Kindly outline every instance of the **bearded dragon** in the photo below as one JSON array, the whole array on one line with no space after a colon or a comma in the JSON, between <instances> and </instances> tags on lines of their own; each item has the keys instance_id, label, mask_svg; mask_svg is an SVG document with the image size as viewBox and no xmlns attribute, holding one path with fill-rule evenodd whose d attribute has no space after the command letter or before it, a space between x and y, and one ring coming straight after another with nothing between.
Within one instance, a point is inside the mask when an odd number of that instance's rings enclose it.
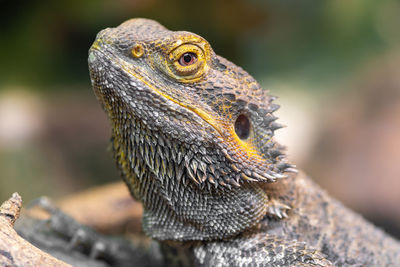
<instances>
[{"instance_id":1,"label":"bearded dragon","mask_svg":"<svg viewBox=\"0 0 400 267\"><path fill-rule=\"evenodd\" d=\"M112 128L112 148L117 165L133 197L143 203L143 231L163 245L168 265L208 266L400 266L400 243L332 198L302 172L297 173L295 166L288 162L283 147L274 140L274 131L281 128L274 115L279 106L273 103L274 98L261 88L258 82L243 69L215 54L210 44L200 36L186 31L170 31L155 21L147 19L131 19L114 28L102 29L89 51L89 69L94 92L109 118ZM177 257L170 257L175 250Z\"/></svg>"}]
</instances>

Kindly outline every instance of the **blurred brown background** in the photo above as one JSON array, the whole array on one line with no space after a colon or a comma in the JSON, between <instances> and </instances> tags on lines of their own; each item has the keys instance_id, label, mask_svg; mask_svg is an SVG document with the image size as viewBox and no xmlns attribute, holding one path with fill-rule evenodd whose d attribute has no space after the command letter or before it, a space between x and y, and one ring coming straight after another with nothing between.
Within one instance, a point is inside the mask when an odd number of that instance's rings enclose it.
<instances>
[{"instance_id":1,"label":"blurred brown background","mask_svg":"<svg viewBox=\"0 0 400 267\"><path fill-rule=\"evenodd\" d=\"M377 0L295 1L284 0L184 1L138 0L40 1L2 1L1 5L0 46L0 200L6 200L14 190L20 192L26 202L43 194L57 198L79 190L119 179L110 154L107 150L110 129L106 118L92 93L87 68L87 51L99 30L117 25L130 17L145 17L155 19L171 29L196 32L209 40L216 52L246 69L267 89L279 97L281 121L289 126L277 134L282 143L287 145L291 159L309 174L330 193L395 235L400 236L400 4L398 0Z\"/></svg>"}]
</instances>

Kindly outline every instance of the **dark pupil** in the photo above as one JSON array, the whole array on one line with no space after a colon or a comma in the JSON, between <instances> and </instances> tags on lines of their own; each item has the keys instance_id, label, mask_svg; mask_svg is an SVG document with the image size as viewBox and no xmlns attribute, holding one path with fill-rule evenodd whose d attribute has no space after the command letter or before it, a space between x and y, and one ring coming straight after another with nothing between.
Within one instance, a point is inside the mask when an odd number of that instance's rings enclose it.
<instances>
[{"instance_id":1,"label":"dark pupil","mask_svg":"<svg viewBox=\"0 0 400 267\"><path fill-rule=\"evenodd\" d=\"M183 58L184 62L186 63L190 63L192 59L192 55L188 54L185 54Z\"/></svg>"},{"instance_id":2,"label":"dark pupil","mask_svg":"<svg viewBox=\"0 0 400 267\"><path fill-rule=\"evenodd\" d=\"M239 115L235 122L235 131L238 137L243 140L248 138L250 134L250 122L247 116L243 115Z\"/></svg>"}]
</instances>

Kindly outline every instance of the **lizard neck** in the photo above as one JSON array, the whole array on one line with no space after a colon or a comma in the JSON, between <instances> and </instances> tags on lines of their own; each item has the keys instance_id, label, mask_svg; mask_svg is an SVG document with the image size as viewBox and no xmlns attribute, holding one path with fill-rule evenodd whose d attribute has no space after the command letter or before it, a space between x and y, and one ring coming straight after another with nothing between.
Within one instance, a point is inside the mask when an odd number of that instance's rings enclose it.
<instances>
[{"instance_id":1,"label":"lizard neck","mask_svg":"<svg viewBox=\"0 0 400 267\"><path fill-rule=\"evenodd\" d=\"M199 165L203 164L201 154L193 150L192 146L180 142L156 129L151 130L128 113L123 124L114 123L112 145L117 164L133 196L142 202L144 207L143 228L146 234L158 240L174 240L178 241L195 240L209 240L229 238L253 227L266 215L268 198L263 188L258 183L248 183L228 190L220 187L204 189L205 184L193 182L190 165L194 162ZM200 167L196 170L201 173Z\"/></svg>"}]
</instances>

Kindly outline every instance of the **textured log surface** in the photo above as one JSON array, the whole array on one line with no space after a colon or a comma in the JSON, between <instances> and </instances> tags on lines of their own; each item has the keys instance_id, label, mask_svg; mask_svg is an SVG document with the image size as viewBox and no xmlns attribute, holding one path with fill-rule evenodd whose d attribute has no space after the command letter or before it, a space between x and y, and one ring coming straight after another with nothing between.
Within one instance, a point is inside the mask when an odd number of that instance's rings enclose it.
<instances>
[{"instance_id":1,"label":"textured log surface","mask_svg":"<svg viewBox=\"0 0 400 267\"><path fill-rule=\"evenodd\" d=\"M16 193L14 193L11 198L3 203L0 208L0 266L23 266L27 267L32 266L71 266L40 250L19 236L13 227L15 222L19 217L22 204L22 198Z\"/></svg>"},{"instance_id":2,"label":"textured log surface","mask_svg":"<svg viewBox=\"0 0 400 267\"><path fill-rule=\"evenodd\" d=\"M74 194L62 199L54 204L50 201L46 204L37 204L27 209L22 209L22 198L16 193L8 200L4 202L0 209L0 266L70 266L69 264L76 266L129 266L133 262L138 262L144 266L156 266L159 259L153 255L158 252L157 247L151 246L150 240L140 233L142 209L140 204L132 199L125 185L121 182L98 187ZM102 234L111 234L121 236L129 236L129 242L127 239L108 237ZM107 249L103 251L97 251L95 247L99 245L119 250ZM83 232L85 240L74 241L77 235ZM93 252L102 254L94 257Z\"/></svg>"}]
</instances>

